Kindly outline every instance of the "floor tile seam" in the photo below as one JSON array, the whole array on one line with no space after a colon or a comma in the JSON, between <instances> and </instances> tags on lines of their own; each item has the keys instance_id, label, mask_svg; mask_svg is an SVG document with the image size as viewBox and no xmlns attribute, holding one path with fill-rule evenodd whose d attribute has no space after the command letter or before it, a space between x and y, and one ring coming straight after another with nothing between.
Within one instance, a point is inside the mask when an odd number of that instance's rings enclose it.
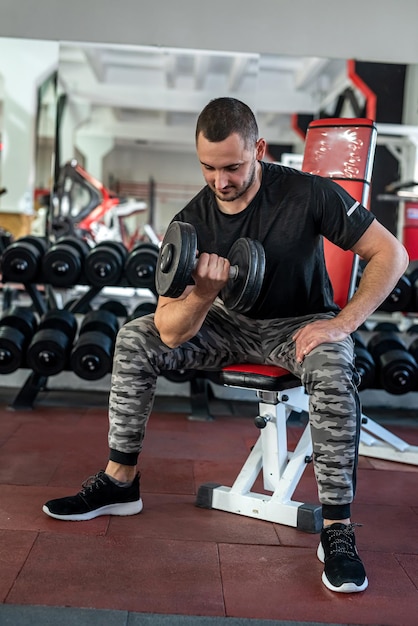
<instances>
[{"instance_id":1,"label":"floor tile seam","mask_svg":"<svg viewBox=\"0 0 418 626\"><path fill-rule=\"evenodd\" d=\"M40 533L39 531L35 533L31 543L30 547L27 552L26 555L13 579L7 592L5 593L3 603L7 605L7 598L9 597L18 581L20 576L26 565L32 552L34 549L35 545L39 538ZM21 532L20 530L18 531L11 531L14 532Z\"/></svg>"},{"instance_id":2,"label":"floor tile seam","mask_svg":"<svg viewBox=\"0 0 418 626\"><path fill-rule=\"evenodd\" d=\"M224 582L222 574L222 570L221 557L220 553L219 544L217 544L216 547L217 563L219 580L220 582L220 587L222 599L223 613L222 617L227 619L227 611L226 604L225 589Z\"/></svg>"},{"instance_id":3,"label":"floor tile seam","mask_svg":"<svg viewBox=\"0 0 418 626\"><path fill-rule=\"evenodd\" d=\"M405 568L398 557L403 555L406 556L410 556L409 552L406 554L397 552L393 554L393 555L398 564L401 568L407 577L415 588L418 595L418 585L411 576ZM416 555L411 555L414 556Z\"/></svg>"}]
</instances>

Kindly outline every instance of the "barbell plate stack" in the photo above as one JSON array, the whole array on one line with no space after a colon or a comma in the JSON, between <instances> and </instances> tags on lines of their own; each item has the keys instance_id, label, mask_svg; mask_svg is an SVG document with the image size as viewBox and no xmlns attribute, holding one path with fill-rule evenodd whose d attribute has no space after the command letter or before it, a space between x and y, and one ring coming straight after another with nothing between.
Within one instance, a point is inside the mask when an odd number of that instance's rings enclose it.
<instances>
[{"instance_id":1,"label":"barbell plate stack","mask_svg":"<svg viewBox=\"0 0 418 626\"><path fill-rule=\"evenodd\" d=\"M191 224L176 221L171 223L167 230L159 252L156 275L156 288L159 295L176 298L181 295L188 284L196 262L197 246L197 237L195 229Z\"/></svg>"}]
</instances>

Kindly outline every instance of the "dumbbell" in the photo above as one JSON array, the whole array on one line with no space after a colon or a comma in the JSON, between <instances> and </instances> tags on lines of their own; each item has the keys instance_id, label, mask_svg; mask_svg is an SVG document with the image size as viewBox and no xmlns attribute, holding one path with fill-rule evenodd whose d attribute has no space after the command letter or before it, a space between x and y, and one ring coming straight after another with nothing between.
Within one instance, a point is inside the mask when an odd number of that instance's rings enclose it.
<instances>
[{"instance_id":1,"label":"dumbbell","mask_svg":"<svg viewBox=\"0 0 418 626\"><path fill-rule=\"evenodd\" d=\"M111 372L115 341L119 326L118 318L112 312L104 310L90 311L84 318L81 324L78 338L71 353L70 360L70 366L72 371L81 378L88 380L97 380Z\"/></svg>"},{"instance_id":2,"label":"dumbbell","mask_svg":"<svg viewBox=\"0 0 418 626\"><path fill-rule=\"evenodd\" d=\"M68 287L77 284L82 274L83 264L86 257L90 250L89 244L82 239L72 236L58 238L56 243L51 246L42 259L42 273L46 282L57 287Z\"/></svg>"},{"instance_id":3,"label":"dumbbell","mask_svg":"<svg viewBox=\"0 0 418 626\"><path fill-rule=\"evenodd\" d=\"M374 332L400 332L400 331L396 323L392 322L379 322L374 326L373 331Z\"/></svg>"},{"instance_id":4,"label":"dumbbell","mask_svg":"<svg viewBox=\"0 0 418 626\"><path fill-rule=\"evenodd\" d=\"M402 311L407 311L411 301L413 291L410 279L404 274L399 280L391 292L378 308L378 310L387 312Z\"/></svg>"},{"instance_id":5,"label":"dumbbell","mask_svg":"<svg viewBox=\"0 0 418 626\"><path fill-rule=\"evenodd\" d=\"M19 239L8 246L4 251L1 258L1 263L3 278L3 282L13 282L28 283L35 282L40 273L42 258L48 247L48 241L44 238L29 235Z\"/></svg>"},{"instance_id":6,"label":"dumbbell","mask_svg":"<svg viewBox=\"0 0 418 626\"><path fill-rule=\"evenodd\" d=\"M36 330L37 324L36 316L30 308L14 305L5 311L0 320L0 374L9 374L24 366L24 361L26 349Z\"/></svg>"},{"instance_id":7,"label":"dumbbell","mask_svg":"<svg viewBox=\"0 0 418 626\"><path fill-rule=\"evenodd\" d=\"M404 343L397 333L390 332L381 332L373 335L368 343L368 349L374 359L376 366L376 378L381 387L390 393L398 395L412 391L416 388L418 380L418 365L412 354L408 352Z\"/></svg>"},{"instance_id":8,"label":"dumbbell","mask_svg":"<svg viewBox=\"0 0 418 626\"><path fill-rule=\"evenodd\" d=\"M146 242L141 242L134 247L129 253L126 260L124 270L124 274L127 281L132 287L149 289L155 293L155 274L159 253L159 247L154 244Z\"/></svg>"},{"instance_id":9,"label":"dumbbell","mask_svg":"<svg viewBox=\"0 0 418 626\"><path fill-rule=\"evenodd\" d=\"M196 378L197 374L197 370L183 369L177 370L161 370L161 375L167 380L174 383L181 383L188 382Z\"/></svg>"},{"instance_id":10,"label":"dumbbell","mask_svg":"<svg viewBox=\"0 0 418 626\"><path fill-rule=\"evenodd\" d=\"M412 293L410 302L409 311L414 311L414 312L418 311L418 271L417 262L414 262L410 268L407 273L408 278L411 283L411 287Z\"/></svg>"},{"instance_id":11,"label":"dumbbell","mask_svg":"<svg viewBox=\"0 0 418 626\"><path fill-rule=\"evenodd\" d=\"M409 346L408 351L418 364L418 338L412 341L412 342ZM418 391L418 385L415 389L415 391Z\"/></svg>"},{"instance_id":12,"label":"dumbbell","mask_svg":"<svg viewBox=\"0 0 418 626\"><path fill-rule=\"evenodd\" d=\"M193 284L191 275L197 265L197 234L192 224L174 221L167 229L159 254L156 271L156 288L159 295L176 298L180 296L188 284ZM240 238L233 245L228 255L231 266L227 285L220 291L220 296L227 308L243 312L250 310L260 293L262 288L265 270L265 254L262 244L256 240L248 238Z\"/></svg>"},{"instance_id":13,"label":"dumbbell","mask_svg":"<svg viewBox=\"0 0 418 626\"><path fill-rule=\"evenodd\" d=\"M118 300L108 300L99 305L99 310L109 311L118 317L122 318L126 318L128 315L128 309L123 303Z\"/></svg>"},{"instance_id":14,"label":"dumbbell","mask_svg":"<svg viewBox=\"0 0 418 626\"><path fill-rule=\"evenodd\" d=\"M26 360L27 364L34 372L43 376L50 376L58 374L66 368L68 364L68 359L77 328L77 321L74 315L70 311L57 309L51 309L42 316L37 331L34 335L30 343L27 351Z\"/></svg>"},{"instance_id":15,"label":"dumbbell","mask_svg":"<svg viewBox=\"0 0 418 626\"><path fill-rule=\"evenodd\" d=\"M149 301L145 301L138 304L134 309L131 314L127 317L126 322L133 320L138 318L155 312L156 308L156 303Z\"/></svg>"},{"instance_id":16,"label":"dumbbell","mask_svg":"<svg viewBox=\"0 0 418 626\"><path fill-rule=\"evenodd\" d=\"M359 382L357 386L359 391L369 388L373 388L375 381L375 361L367 348L366 343L358 332L354 332L352 336L354 341L355 353L355 366L360 378Z\"/></svg>"},{"instance_id":17,"label":"dumbbell","mask_svg":"<svg viewBox=\"0 0 418 626\"><path fill-rule=\"evenodd\" d=\"M104 241L99 243L90 251L85 260L84 267L84 274L88 284L98 287L102 287L112 285L117 285L121 280L127 255L127 250L123 243L116 241Z\"/></svg>"}]
</instances>

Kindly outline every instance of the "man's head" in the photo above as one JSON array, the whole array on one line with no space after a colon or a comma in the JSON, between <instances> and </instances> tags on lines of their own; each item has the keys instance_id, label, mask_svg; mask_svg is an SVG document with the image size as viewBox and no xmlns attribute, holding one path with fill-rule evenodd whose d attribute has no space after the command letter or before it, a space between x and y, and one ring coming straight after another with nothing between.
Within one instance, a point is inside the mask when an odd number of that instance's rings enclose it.
<instances>
[{"instance_id":1,"label":"man's head","mask_svg":"<svg viewBox=\"0 0 418 626\"><path fill-rule=\"evenodd\" d=\"M260 170L257 161L263 158L266 146L264 139L258 139L258 129L254 115L249 107L240 101L233 98L219 98L210 102L203 110L198 119L196 130L196 147L204 178L207 184L212 190L219 201L228 204L229 209L241 209L250 202L259 188L260 180L258 175ZM239 200L239 205L231 205L235 200Z\"/></svg>"},{"instance_id":2,"label":"man's head","mask_svg":"<svg viewBox=\"0 0 418 626\"><path fill-rule=\"evenodd\" d=\"M201 133L209 142L219 142L224 140L231 134L236 133L241 136L247 149L252 149L255 145L258 139L258 126L254 115L251 109L244 103L234 98L228 97L222 97L210 101L202 111L198 118L196 128L196 144Z\"/></svg>"}]
</instances>

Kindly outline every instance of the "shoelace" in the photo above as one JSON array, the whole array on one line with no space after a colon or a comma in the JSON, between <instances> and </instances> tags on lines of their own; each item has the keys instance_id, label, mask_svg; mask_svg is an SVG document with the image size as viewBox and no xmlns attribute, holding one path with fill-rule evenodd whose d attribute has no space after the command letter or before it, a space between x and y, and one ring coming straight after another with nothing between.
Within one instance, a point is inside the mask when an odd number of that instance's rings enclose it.
<instances>
[{"instance_id":1,"label":"shoelace","mask_svg":"<svg viewBox=\"0 0 418 626\"><path fill-rule=\"evenodd\" d=\"M98 488L105 483L103 476L103 469L96 474L86 479L82 484L82 488L81 493L84 494L88 491L92 491L93 489Z\"/></svg>"},{"instance_id":2,"label":"shoelace","mask_svg":"<svg viewBox=\"0 0 418 626\"><path fill-rule=\"evenodd\" d=\"M355 526L361 526L361 524L357 524L351 523L343 529L337 529L331 528L327 529L327 534L329 545L329 551L330 555L334 555L343 554L352 557L357 557L357 552L355 547L354 530Z\"/></svg>"}]
</instances>

